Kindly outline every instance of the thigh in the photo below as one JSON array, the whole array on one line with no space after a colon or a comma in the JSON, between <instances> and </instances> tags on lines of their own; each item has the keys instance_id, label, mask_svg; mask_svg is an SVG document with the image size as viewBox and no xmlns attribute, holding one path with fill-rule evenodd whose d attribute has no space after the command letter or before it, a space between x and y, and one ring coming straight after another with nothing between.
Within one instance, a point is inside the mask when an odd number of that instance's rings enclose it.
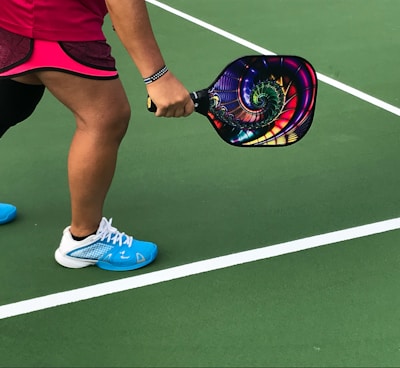
<instances>
[{"instance_id":1,"label":"thigh","mask_svg":"<svg viewBox=\"0 0 400 368\"><path fill-rule=\"evenodd\" d=\"M34 85L41 85L43 84L38 78L35 74L31 73L29 74L28 74L12 78L11 79L18 82L25 84Z\"/></svg>"},{"instance_id":2,"label":"thigh","mask_svg":"<svg viewBox=\"0 0 400 368\"><path fill-rule=\"evenodd\" d=\"M88 127L102 128L119 122L123 119L129 119L130 109L128 100L120 79L100 80L85 78L66 73L53 71L44 71L35 73L39 79L53 95L74 113L78 124Z\"/></svg>"}]
</instances>

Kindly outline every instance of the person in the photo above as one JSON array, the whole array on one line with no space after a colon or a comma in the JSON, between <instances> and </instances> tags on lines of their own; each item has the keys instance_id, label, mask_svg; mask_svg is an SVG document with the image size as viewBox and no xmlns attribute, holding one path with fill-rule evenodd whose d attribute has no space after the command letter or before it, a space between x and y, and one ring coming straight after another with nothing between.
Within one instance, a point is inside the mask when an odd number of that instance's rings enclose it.
<instances>
[{"instance_id":1,"label":"person","mask_svg":"<svg viewBox=\"0 0 400 368\"><path fill-rule=\"evenodd\" d=\"M68 177L71 207L71 223L64 229L60 244L55 253L55 260L64 267L77 268L95 265L103 269L117 271L132 270L145 266L154 261L159 249L154 243L138 240L112 226L112 220L103 216L103 205L114 175L119 147L127 129L131 114L131 110L125 91L119 78L114 59L102 29L105 16L109 14L114 29L143 78L149 96L157 107L156 117L182 117L190 115L194 110L194 105L187 90L168 68L155 38L145 0L3 0L0 15L0 137L11 127L26 119L32 114L46 89L51 93L74 114L76 125L68 156Z\"/></svg>"}]
</instances>

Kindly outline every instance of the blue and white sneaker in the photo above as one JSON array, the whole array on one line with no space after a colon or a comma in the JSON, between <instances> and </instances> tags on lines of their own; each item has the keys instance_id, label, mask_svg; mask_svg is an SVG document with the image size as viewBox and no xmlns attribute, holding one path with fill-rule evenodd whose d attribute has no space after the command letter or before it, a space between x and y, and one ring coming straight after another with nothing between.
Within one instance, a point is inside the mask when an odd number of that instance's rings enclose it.
<instances>
[{"instance_id":1,"label":"blue and white sneaker","mask_svg":"<svg viewBox=\"0 0 400 368\"><path fill-rule=\"evenodd\" d=\"M108 220L103 218L95 235L90 236L81 241L76 241L72 238L69 226L64 230L60 245L55 254L56 261L61 265L68 268L81 268L94 265L106 270L117 271L124 271L137 269L145 266L154 261L158 253L158 248L154 243L137 240L132 237L120 232L115 228L111 226L113 219Z\"/></svg>"},{"instance_id":2,"label":"blue and white sneaker","mask_svg":"<svg viewBox=\"0 0 400 368\"><path fill-rule=\"evenodd\" d=\"M10 204L0 203L0 224L5 224L14 220L16 216L17 212L17 211L16 207Z\"/></svg>"}]
</instances>

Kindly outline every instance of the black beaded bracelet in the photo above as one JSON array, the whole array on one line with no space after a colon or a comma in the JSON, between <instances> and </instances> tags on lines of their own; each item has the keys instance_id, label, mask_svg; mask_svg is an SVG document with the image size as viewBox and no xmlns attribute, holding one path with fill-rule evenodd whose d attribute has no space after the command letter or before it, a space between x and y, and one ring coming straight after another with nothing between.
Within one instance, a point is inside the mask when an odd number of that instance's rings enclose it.
<instances>
[{"instance_id":1,"label":"black beaded bracelet","mask_svg":"<svg viewBox=\"0 0 400 368\"><path fill-rule=\"evenodd\" d=\"M151 83L157 80L167 73L168 71L168 69L166 65L164 65L161 69L152 75L146 78L143 78L143 80L146 85Z\"/></svg>"}]
</instances>

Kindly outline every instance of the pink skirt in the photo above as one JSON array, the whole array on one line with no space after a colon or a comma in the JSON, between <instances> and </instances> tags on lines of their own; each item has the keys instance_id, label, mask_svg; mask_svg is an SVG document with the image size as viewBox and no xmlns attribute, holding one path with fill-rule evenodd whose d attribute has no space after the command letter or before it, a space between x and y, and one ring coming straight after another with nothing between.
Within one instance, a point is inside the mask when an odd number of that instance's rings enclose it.
<instances>
[{"instance_id":1,"label":"pink skirt","mask_svg":"<svg viewBox=\"0 0 400 368\"><path fill-rule=\"evenodd\" d=\"M104 41L70 42L60 42L32 39L18 35L0 28L0 78L10 78L26 74L35 71L52 70L66 72L87 78L100 79L111 79L118 78L118 73L115 66L115 60L111 54L111 47Z\"/></svg>"}]
</instances>

